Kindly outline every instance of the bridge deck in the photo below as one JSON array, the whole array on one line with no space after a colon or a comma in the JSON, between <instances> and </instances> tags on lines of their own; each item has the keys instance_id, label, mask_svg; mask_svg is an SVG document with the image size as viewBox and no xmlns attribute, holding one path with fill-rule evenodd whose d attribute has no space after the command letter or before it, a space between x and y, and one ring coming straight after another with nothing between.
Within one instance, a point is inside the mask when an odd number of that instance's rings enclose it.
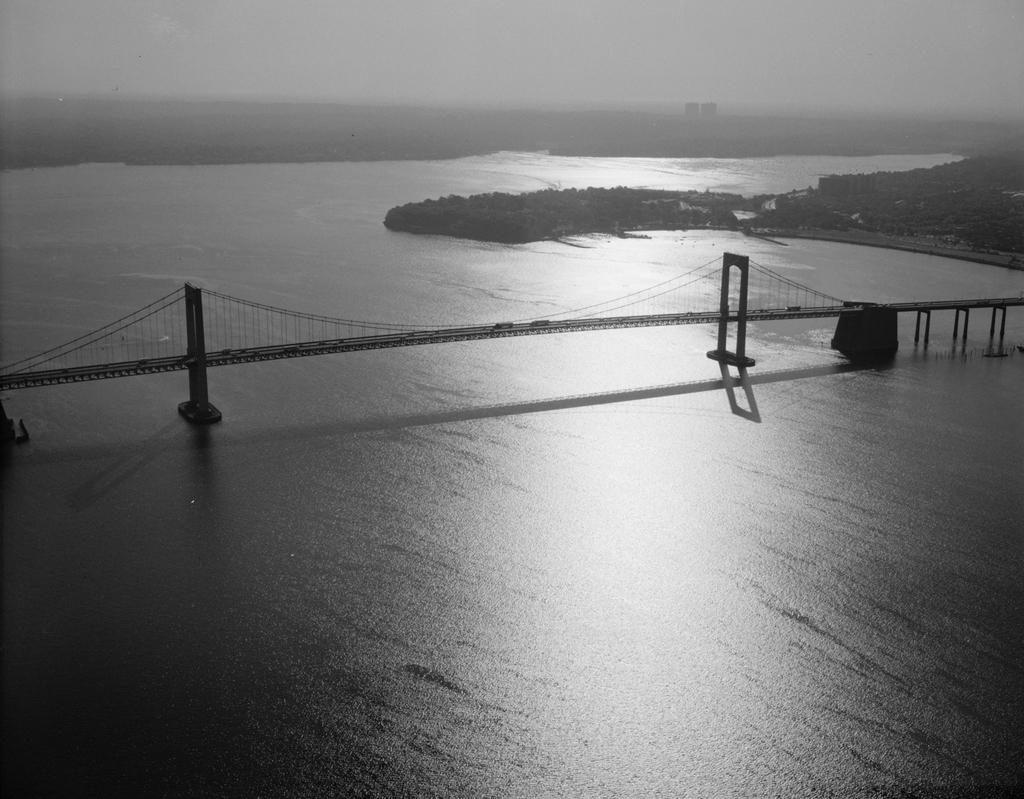
<instances>
[{"instance_id":1,"label":"bridge deck","mask_svg":"<svg viewBox=\"0 0 1024 799\"><path fill-rule=\"evenodd\" d=\"M1024 306L1024 297L1008 298L973 299L955 300L927 301L880 304L880 307L890 308L900 312L938 310L947 310L985 308L996 308Z\"/></svg>"},{"instance_id":2,"label":"bridge deck","mask_svg":"<svg viewBox=\"0 0 1024 799\"><path fill-rule=\"evenodd\" d=\"M521 336L624 328L716 323L721 319L718 311L670 314L501 323L404 332L208 352L205 357L207 367L365 350ZM0 375L0 391L167 372L187 369L190 363L188 356L167 356L149 359ZM880 305L900 312L1024 306L1024 297L891 303ZM775 309L748 310L747 322L810 318L834 317L856 310L858 305L848 304L811 308L791 307Z\"/></svg>"}]
</instances>

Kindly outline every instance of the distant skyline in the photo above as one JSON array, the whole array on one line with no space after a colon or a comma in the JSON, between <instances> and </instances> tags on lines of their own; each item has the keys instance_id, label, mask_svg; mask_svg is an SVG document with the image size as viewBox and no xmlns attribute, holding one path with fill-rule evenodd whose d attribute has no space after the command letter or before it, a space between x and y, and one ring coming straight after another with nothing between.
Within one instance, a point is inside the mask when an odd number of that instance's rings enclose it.
<instances>
[{"instance_id":1,"label":"distant skyline","mask_svg":"<svg viewBox=\"0 0 1024 799\"><path fill-rule=\"evenodd\" d=\"M679 106L686 102L716 101L724 114L738 109L903 111L945 116L986 114L1024 115L1024 2L1017 0L863 0L844 2L801 0L691 2L677 0L294 0L0 0L0 92L49 97L80 95L394 103L398 104L596 107Z\"/></svg>"}]
</instances>

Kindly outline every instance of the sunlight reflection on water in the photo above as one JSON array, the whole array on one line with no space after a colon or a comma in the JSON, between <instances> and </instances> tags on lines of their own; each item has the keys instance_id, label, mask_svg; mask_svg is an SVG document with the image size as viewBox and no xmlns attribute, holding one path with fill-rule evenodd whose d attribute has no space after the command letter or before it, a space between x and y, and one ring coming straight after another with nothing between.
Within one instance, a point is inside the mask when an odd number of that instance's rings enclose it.
<instances>
[{"instance_id":1,"label":"sunlight reflection on water","mask_svg":"<svg viewBox=\"0 0 1024 799\"><path fill-rule=\"evenodd\" d=\"M181 374L13 393L3 401L34 433L4 472L5 686L18 736L4 738L25 783L105 796L112 785L142 794L391 795L899 795L1019 776L1021 573L1019 537L1020 357L974 359L949 346L951 319L936 317L931 348L915 347L904 319L898 358L885 368L849 369L827 346L831 320L750 326L751 385L759 422L733 413L707 352L715 331L703 326L534 337L362 353L211 370L211 394L225 421L196 435L174 413L187 388ZM46 301L58 295L62 324L88 329L153 299L155 276L188 276L220 291L337 316L467 322L537 317L635 291L717 258L728 248L831 293L880 299L1017 294L1024 274L915 255L804 241L786 247L719 231L656 233L641 241L597 236L511 247L387 233L380 222L389 204L469 190L577 182L740 181L748 168L753 191L784 174L838 171L835 161L693 167L606 159L569 164L545 155L502 154L450 163L75 170L64 195L60 170L4 177L34 202L4 212L4 347L28 346L50 335ZM1009 313L1008 340L1024 342L1024 316ZM988 329L973 324L968 348L980 351ZM77 215L82 196L93 198L88 226Z\"/></svg>"},{"instance_id":2,"label":"sunlight reflection on water","mask_svg":"<svg viewBox=\"0 0 1024 799\"><path fill-rule=\"evenodd\" d=\"M868 156L782 156L771 158L736 159L696 158L687 159L567 157L538 153L503 152L489 155L459 159L458 164L472 172L478 170L497 180L534 181L539 185L520 189L552 188L556 189L623 186L702 191L708 190L751 195L787 192L815 185L821 175L903 170L928 167L960 159L953 154Z\"/></svg>"}]
</instances>

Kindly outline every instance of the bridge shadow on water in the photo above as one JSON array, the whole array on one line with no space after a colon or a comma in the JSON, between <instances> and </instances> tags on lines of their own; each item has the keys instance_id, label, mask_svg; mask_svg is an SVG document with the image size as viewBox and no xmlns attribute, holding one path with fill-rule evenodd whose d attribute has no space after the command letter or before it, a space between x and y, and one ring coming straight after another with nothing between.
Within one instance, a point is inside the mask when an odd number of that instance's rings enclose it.
<instances>
[{"instance_id":1,"label":"bridge shadow on water","mask_svg":"<svg viewBox=\"0 0 1024 799\"><path fill-rule=\"evenodd\" d=\"M340 433L368 432L555 411L721 390L725 391L733 413L751 421L760 422L761 418L752 387L757 385L878 368L878 366L847 363L836 363L827 365L750 374L747 369L741 368L738 375L731 374L727 365L720 363L722 378L677 383L619 391L593 393L514 403L463 408L417 414L369 418L327 426L318 426L314 431L308 428L291 431L298 436L318 436L329 432Z\"/></svg>"},{"instance_id":2,"label":"bridge shadow on water","mask_svg":"<svg viewBox=\"0 0 1024 799\"><path fill-rule=\"evenodd\" d=\"M521 402L461 408L414 414L367 417L363 419L306 425L298 424L268 430L254 439L248 435L242 439L220 435L217 427L190 428L190 435L181 436L182 421L176 419L163 426L143 441L135 444L79 448L43 455L38 462L96 458L114 460L73 489L68 499L72 509L80 510L93 504L126 480L132 478L167 451L193 452L193 466L204 474L211 470L213 454L219 447L272 443L276 441L322 441L327 438L365 432L391 431L408 428L582 408L713 391L724 390L732 412L743 419L759 423L761 419L754 392L754 386L880 368L878 364L859 364L840 362L818 366L753 373L741 368L734 376L726 365L720 364L722 378L677 383L618 391L584 394Z\"/></svg>"}]
</instances>

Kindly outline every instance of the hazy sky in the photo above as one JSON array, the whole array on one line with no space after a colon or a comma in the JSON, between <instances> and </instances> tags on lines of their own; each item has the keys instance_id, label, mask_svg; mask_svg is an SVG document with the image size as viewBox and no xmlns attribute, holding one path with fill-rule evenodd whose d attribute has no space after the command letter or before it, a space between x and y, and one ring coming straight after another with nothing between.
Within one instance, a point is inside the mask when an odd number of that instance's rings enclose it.
<instances>
[{"instance_id":1,"label":"hazy sky","mask_svg":"<svg viewBox=\"0 0 1024 799\"><path fill-rule=\"evenodd\" d=\"M904 108L936 113L990 110L1024 113L1024 0L536 0L0 0L0 89L46 96L105 93L373 101L440 104L536 104L609 105L717 100L723 108L752 103L795 106Z\"/></svg>"}]
</instances>

